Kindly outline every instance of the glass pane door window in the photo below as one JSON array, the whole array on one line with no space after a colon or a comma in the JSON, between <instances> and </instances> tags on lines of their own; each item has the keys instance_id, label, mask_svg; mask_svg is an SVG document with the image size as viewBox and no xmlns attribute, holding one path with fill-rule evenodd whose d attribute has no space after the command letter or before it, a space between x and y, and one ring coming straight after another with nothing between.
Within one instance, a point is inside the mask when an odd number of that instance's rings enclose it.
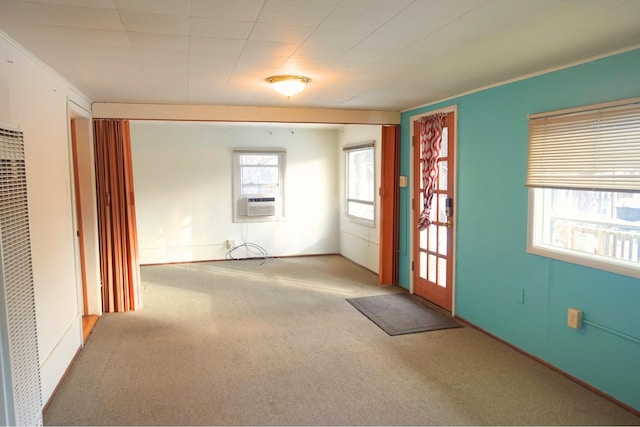
<instances>
[{"instance_id":1,"label":"glass pane door window","mask_svg":"<svg viewBox=\"0 0 640 427\"><path fill-rule=\"evenodd\" d=\"M413 250L413 289L415 293L449 311L452 311L453 277L453 216L454 162L454 126L455 120L453 112L446 115L442 135L440 151L437 163L437 179L431 201L431 208L429 212L429 225L424 229L418 229L419 216L424 207L425 200L423 174L425 163L420 158L422 154L420 136L421 130L419 121L414 122L414 139L413 143L414 157L413 198L414 218L413 225L414 229Z\"/></svg>"}]
</instances>

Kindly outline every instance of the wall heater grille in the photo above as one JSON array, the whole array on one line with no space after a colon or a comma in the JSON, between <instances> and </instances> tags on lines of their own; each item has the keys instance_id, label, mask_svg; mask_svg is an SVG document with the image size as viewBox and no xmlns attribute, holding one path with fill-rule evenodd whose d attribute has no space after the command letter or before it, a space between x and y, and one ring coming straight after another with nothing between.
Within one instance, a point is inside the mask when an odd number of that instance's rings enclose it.
<instances>
[{"instance_id":1,"label":"wall heater grille","mask_svg":"<svg viewBox=\"0 0 640 427\"><path fill-rule=\"evenodd\" d=\"M0 287L5 305L0 312L6 313L6 319L2 319L0 326L6 321L6 332L2 344L4 348L2 356L8 359L10 370L6 369L7 363L2 364L5 368L5 401L7 405L7 421L16 425L42 425L42 404L34 293L27 197L26 174L23 136L21 131L0 128Z\"/></svg>"}]
</instances>

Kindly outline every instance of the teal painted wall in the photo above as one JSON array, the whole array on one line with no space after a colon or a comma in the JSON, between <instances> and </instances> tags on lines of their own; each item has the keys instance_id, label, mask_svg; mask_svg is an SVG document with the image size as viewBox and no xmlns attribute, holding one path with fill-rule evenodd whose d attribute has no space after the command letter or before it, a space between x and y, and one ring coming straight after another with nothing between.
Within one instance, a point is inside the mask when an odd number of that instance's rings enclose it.
<instances>
[{"instance_id":1,"label":"teal painted wall","mask_svg":"<svg viewBox=\"0 0 640 427\"><path fill-rule=\"evenodd\" d=\"M435 105L402 113L401 134L401 174L409 175L410 117L428 111L455 104L458 108L458 140L456 268L456 314L461 317L635 408L640 409L640 345L587 325L578 331L566 327L567 309L573 307L584 310L586 318L640 339L640 280L526 253L528 196L524 186L527 163L528 114L536 113L640 96L640 49L477 92ZM410 212L408 189L402 189L400 201L399 281L407 289L410 282L409 220ZM522 287L525 291L524 305L516 302L516 293Z\"/></svg>"}]
</instances>

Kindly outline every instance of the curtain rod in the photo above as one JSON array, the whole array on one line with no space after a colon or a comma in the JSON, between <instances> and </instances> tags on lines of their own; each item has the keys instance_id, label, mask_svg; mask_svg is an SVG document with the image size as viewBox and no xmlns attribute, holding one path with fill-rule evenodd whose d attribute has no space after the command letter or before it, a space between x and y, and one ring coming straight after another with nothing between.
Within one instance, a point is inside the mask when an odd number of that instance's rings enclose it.
<instances>
[{"instance_id":1,"label":"curtain rod","mask_svg":"<svg viewBox=\"0 0 640 427\"><path fill-rule=\"evenodd\" d=\"M359 149L370 148L375 146L375 140L349 145L347 145L343 147L343 151L357 150Z\"/></svg>"}]
</instances>

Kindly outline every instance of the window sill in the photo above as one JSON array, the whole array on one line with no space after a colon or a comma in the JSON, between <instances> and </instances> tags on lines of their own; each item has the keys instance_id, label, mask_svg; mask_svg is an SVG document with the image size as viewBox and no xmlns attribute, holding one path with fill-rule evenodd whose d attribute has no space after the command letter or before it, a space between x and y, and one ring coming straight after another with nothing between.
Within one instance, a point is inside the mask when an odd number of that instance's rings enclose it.
<instances>
[{"instance_id":1,"label":"window sill","mask_svg":"<svg viewBox=\"0 0 640 427\"><path fill-rule=\"evenodd\" d=\"M282 222L286 220L285 217L277 216L241 216L233 218L233 223L250 223L271 222Z\"/></svg>"},{"instance_id":2,"label":"window sill","mask_svg":"<svg viewBox=\"0 0 640 427\"><path fill-rule=\"evenodd\" d=\"M527 249L527 253L541 256L566 262L623 275L636 278L640 278L640 265L632 261L619 260L591 254L543 245L528 245Z\"/></svg>"},{"instance_id":3,"label":"window sill","mask_svg":"<svg viewBox=\"0 0 640 427\"><path fill-rule=\"evenodd\" d=\"M345 215L345 220L352 223L364 226L366 226L370 228L375 228L375 221L365 219L349 215Z\"/></svg>"}]
</instances>

